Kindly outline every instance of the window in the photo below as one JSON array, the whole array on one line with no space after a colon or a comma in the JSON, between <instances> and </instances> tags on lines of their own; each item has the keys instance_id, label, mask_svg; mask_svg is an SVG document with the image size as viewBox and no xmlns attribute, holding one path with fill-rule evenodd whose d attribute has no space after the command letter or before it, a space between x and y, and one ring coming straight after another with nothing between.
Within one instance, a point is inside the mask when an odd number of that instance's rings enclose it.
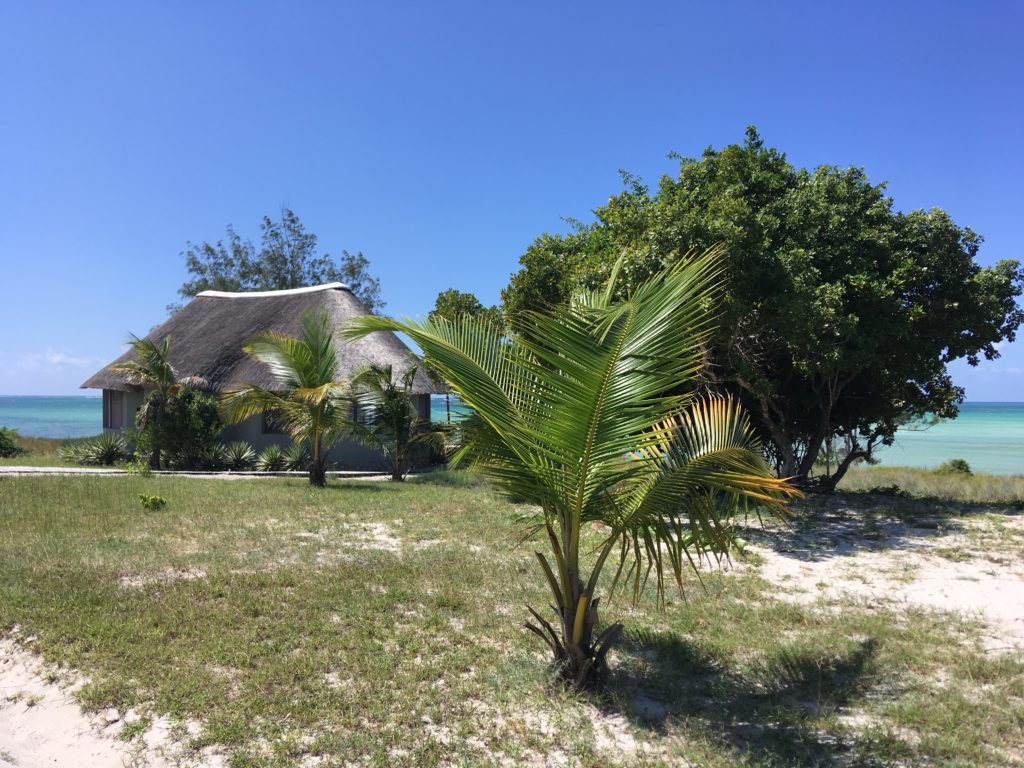
<instances>
[{"instance_id":1,"label":"window","mask_svg":"<svg viewBox=\"0 0 1024 768\"><path fill-rule=\"evenodd\" d=\"M372 425L372 410L356 402L353 402L351 408L349 417L352 422L366 426Z\"/></svg>"},{"instance_id":2,"label":"window","mask_svg":"<svg viewBox=\"0 0 1024 768\"><path fill-rule=\"evenodd\" d=\"M124 426L124 392L115 390L103 390L103 429L122 429Z\"/></svg>"}]
</instances>

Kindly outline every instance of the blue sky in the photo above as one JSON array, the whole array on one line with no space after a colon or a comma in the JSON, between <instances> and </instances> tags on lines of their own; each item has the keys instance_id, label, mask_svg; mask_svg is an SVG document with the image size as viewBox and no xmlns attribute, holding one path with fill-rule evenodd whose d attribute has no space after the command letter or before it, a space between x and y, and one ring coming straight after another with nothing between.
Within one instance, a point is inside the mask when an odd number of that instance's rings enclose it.
<instances>
[{"instance_id":1,"label":"blue sky","mask_svg":"<svg viewBox=\"0 0 1024 768\"><path fill-rule=\"evenodd\" d=\"M1024 121L1024 5L1017 3L579 3L441 3L93 2L7 3L0 11L0 394L77 394L79 382L118 354L130 331L143 334L160 321L186 275L180 254L187 242L220 238L228 224L255 239L261 215L292 207L329 252L363 250L382 283L389 313L425 314L439 291L453 286L493 303L527 245L543 231L566 231L562 216L582 219L619 189L618 168L652 181L676 168L666 153L699 154L705 146L739 142L748 123L799 165L863 165L872 181L886 181L899 209L939 206L986 237L981 262L1024 256L1021 126ZM955 365L956 378L973 400L1024 400L1024 341L1003 347L1003 358L976 369Z\"/></svg>"}]
</instances>

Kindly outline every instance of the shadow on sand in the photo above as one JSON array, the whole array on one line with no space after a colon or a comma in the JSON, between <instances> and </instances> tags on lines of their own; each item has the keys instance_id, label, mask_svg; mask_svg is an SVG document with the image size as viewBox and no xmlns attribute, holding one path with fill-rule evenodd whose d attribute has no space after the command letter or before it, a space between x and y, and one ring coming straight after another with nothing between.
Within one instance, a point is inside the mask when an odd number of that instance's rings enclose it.
<instances>
[{"instance_id":1,"label":"shadow on sand","mask_svg":"<svg viewBox=\"0 0 1024 768\"><path fill-rule=\"evenodd\" d=\"M695 645L673 633L632 632L620 648L624 657L604 692L601 708L609 714L622 714L638 727L664 733L670 724L685 721L706 733L709 739L769 765L810 766L848 764L853 754L861 752L854 743L844 743L833 735L812 727L810 717L847 708L868 690L877 643L869 638L855 644L845 655L825 657L808 649L783 651L772 658L752 664L742 672L729 670L720 660L699 650ZM857 765L872 765L860 756Z\"/></svg>"}]
</instances>

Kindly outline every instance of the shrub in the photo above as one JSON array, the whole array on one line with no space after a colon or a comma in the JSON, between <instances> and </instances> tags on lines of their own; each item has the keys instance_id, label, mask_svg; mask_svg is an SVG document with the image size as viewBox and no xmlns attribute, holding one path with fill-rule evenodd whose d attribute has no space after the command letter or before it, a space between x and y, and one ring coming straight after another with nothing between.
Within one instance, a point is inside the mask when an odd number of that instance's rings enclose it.
<instances>
[{"instance_id":1,"label":"shrub","mask_svg":"<svg viewBox=\"0 0 1024 768\"><path fill-rule=\"evenodd\" d=\"M166 499L160 496L154 495L150 495L143 493L139 493L139 498L143 507L148 510L158 510L166 505Z\"/></svg>"},{"instance_id":2,"label":"shrub","mask_svg":"<svg viewBox=\"0 0 1024 768\"><path fill-rule=\"evenodd\" d=\"M149 455L157 445L166 457L169 466L176 469L200 469L209 467L209 454L223 425L219 413L216 398L196 389L184 388L167 396L161 419L142 419L146 408L140 409L137 419L139 430L137 446L141 453ZM150 397L157 396L156 390Z\"/></svg>"},{"instance_id":3,"label":"shrub","mask_svg":"<svg viewBox=\"0 0 1024 768\"><path fill-rule=\"evenodd\" d=\"M284 467L284 454L280 446L276 444L270 444L260 453L256 461L256 469L260 471L281 471Z\"/></svg>"},{"instance_id":4,"label":"shrub","mask_svg":"<svg viewBox=\"0 0 1024 768\"><path fill-rule=\"evenodd\" d=\"M963 459L956 458L948 461L940 465L935 471L948 474L956 474L971 475L972 471L967 461Z\"/></svg>"},{"instance_id":5,"label":"shrub","mask_svg":"<svg viewBox=\"0 0 1024 768\"><path fill-rule=\"evenodd\" d=\"M235 441L224 446L225 463L226 467L231 470L247 470L253 468L256 462L256 453L252 446L244 441Z\"/></svg>"},{"instance_id":6,"label":"shrub","mask_svg":"<svg viewBox=\"0 0 1024 768\"><path fill-rule=\"evenodd\" d=\"M17 430L4 427L0 427L0 458L9 458L20 455L25 451L18 445L18 440L19 436Z\"/></svg>"},{"instance_id":7,"label":"shrub","mask_svg":"<svg viewBox=\"0 0 1024 768\"><path fill-rule=\"evenodd\" d=\"M309 467L310 460L309 453L305 445L301 443L292 443L283 453L283 461L285 469L291 471L306 471Z\"/></svg>"},{"instance_id":8,"label":"shrub","mask_svg":"<svg viewBox=\"0 0 1024 768\"><path fill-rule=\"evenodd\" d=\"M119 462L128 461L132 455L132 450L126 438L121 433L104 433L94 437L68 442L58 450L58 454L62 459L83 465L92 466L111 466Z\"/></svg>"}]
</instances>

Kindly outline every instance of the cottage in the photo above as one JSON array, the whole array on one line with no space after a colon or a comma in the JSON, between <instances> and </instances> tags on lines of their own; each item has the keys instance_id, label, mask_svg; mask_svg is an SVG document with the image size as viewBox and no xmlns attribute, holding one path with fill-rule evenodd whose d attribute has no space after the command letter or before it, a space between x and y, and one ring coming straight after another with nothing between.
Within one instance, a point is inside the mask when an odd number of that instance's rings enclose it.
<instances>
[{"instance_id":1,"label":"cottage","mask_svg":"<svg viewBox=\"0 0 1024 768\"><path fill-rule=\"evenodd\" d=\"M243 352L244 343L256 332L268 330L295 337L299 332L300 316L309 308L323 308L334 325L343 325L351 319L367 313L363 305L343 283L330 284L286 290L254 292L204 291L146 337L158 343L170 334L171 362L180 376L201 376L209 390L218 393L238 388L247 382L271 389L275 383L267 368ZM338 378L349 379L369 363L390 364L398 377L420 362L410 349L393 333L377 333L353 342L337 338ZM116 431L134 424L134 414L142 404L145 392L130 382L126 374L104 367L80 386L103 391L103 430ZM275 430L272 420L255 417L224 429L223 441L244 440L260 450L271 443L288 444L288 437ZM380 457L373 449L345 440L332 449L327 460L352 468L378 466ZM444 391L420 369L415 375L412 392L417 410L423 419L430 416L430 393ZM110 365L130 360L135 352L129 350Z\"/></svg>"}]
</instances>

